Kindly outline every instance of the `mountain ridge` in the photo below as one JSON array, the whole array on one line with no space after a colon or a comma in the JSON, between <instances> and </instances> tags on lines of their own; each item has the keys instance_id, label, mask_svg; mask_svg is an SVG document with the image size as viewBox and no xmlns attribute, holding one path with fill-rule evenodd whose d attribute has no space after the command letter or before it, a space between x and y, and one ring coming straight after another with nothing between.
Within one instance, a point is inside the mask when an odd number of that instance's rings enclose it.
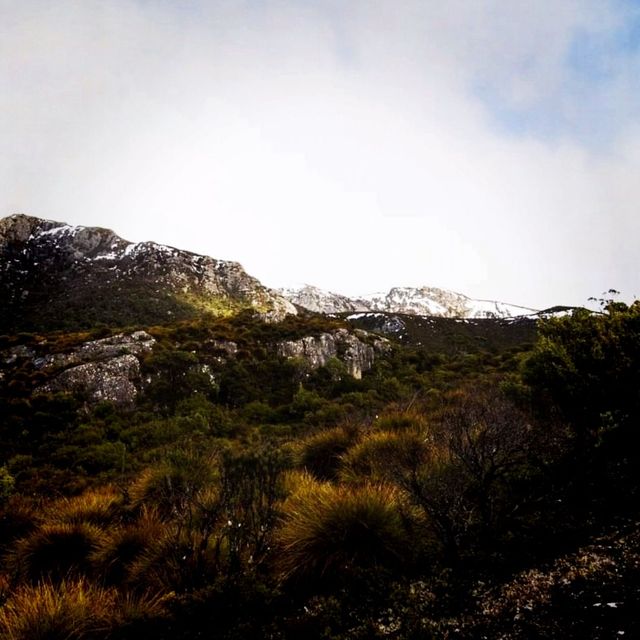
<instances>
[{"instance_id":1,"label":"mountain ridge","mask_svg":"<svg viewBox=\"0 0 640 640\"><path fill-rule=\"evenodd\" d=\"M354 313L377 312L455 318L505 318L536 314L540 310L529 307L492 300L474 299L463 294L435 287L392 287L388 292L374 293L351 297L318 288L312 285L306 284L302 286L276 290L283 296L295 304L312 311L329 314L350 312Z\"/></svg>"},{"instance_id":2,"label":"mountain ridge","mask_svg":"<svg viewBox=\"0 0 640 640\"><path fill-rule=\"evenodd\" d=\"M0 318L0 330L80 327L103 323L124 326L137 323L154 324L190 318L202 313L222 315L249 310L269 321L278 321L300 309L327 315L347 313L383 313L450 318L497 319L537 314L537 309L491 300L474 299L463 294L435 287L393 287L389 291L350 297L308 285L286 289L270 289L248 274L238 262L218 259L150 241L130 242L108 228L74 225L23 214L16 214L0 219L0 299L6 311Z\"/></svg>"},{"instance_id":3,"label":"mountain ridge","mask_svg":"<svg viewBox=\"0 0 640 640\"><path fill-rule=\"evenodd\" d=\"M246 310L253 311L268 320L276 321L296 312L295 307L245 272L238 262L225 261L151 242L131 243L106 228L75 226L22 214L16 214L0 220L0 298L6 311L0 319L0 328L66 328L103 322L120 326L140 322L151 324L188 318L203 312L220 315Z\"/></svg>"}]
</instances>

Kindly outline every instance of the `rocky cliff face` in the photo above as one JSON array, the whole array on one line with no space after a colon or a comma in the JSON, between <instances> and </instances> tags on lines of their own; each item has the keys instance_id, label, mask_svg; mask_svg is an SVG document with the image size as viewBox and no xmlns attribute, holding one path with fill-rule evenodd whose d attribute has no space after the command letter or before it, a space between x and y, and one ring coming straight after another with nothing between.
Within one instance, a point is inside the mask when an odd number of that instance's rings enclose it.
<instances>
[{"instance_id":1,"label":"rocky cliff face","mask_svg":"<svg viewBox=\"0 0 640 640\"><path fill-rule=\"evenodd\" d=\"M349 374L358 379L362 378L362 373L369 370L373 365L377 353L383 353L388 351L390 346L387 340L379 338L375 339L372 345L361 339L367 336L366 332L359 332L359 336L350 333L343 328L332 333L324 333L316 337L310 336L291 341L283 341L277 345L278 355L290 358L300 358L306 360L311 369L316 369L326 365L333 357L344 363Z\"/></svg>"},{"instance_id":2,"label":"rocky cliff face","mask_svg":"<svg viewBox=\"0 0 640 640\"><path fill-rule=\"evenodd\" d=\"M316 312L332 314L337 313L358 313L367 312L400 313L414 315L459 318L500 318L520 316L535 313L534 309L504 303L496 301L476 300L462 294L433 287L396 287L385 293L377 293L351 298L306 285L297 289L281 289L281 294L295 304Z\"/></svg>"},{"instance_id":3,"label":"rocky cliff face","mask_svg":"<svg viewBox=\"0 0 640 640\"><path fill-rule=\"evenodd\" d=\"M23 215L14 215L0 221L0 302L6 311L0 319L0 330L89 326L99 322L114 324L153 323L189 317L198 312L207 311L218 315L249 309L261 314L266 320L278 320L288 313L296 313L294 306L247 274L238 263L218 260L150 242L130 243L109 230L91 227L77 227Z\"/></svg>"}]
</instances>

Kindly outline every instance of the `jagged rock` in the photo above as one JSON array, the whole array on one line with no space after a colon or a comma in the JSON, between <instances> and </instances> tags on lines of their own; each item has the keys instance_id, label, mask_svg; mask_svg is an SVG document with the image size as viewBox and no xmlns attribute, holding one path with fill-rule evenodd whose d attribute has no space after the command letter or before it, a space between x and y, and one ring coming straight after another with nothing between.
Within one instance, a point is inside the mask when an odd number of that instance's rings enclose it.
<instances>
[{"instance_id":1,"label":"jagged rock","mask_svg":"<svg viewBox=\"0 0 640 640\"><path fill-rule=\"evenodd\" d=\"M316 337L309 336L296 340L279 342L277 346L278 355L289 358L300 358L305 360L311 369L315 369L325 366L333 358L337 358L345 364L350 375L357 379L362 378L362 373L368 370L373 366L376 350L383 352L390 348L389 342L378 337L374 342L374 347L368 344L355 335L344 329L340 329L332 333L324 333ZM364 332L360 332L361 337L369 336Z\"/></svg>"},{"instance_id":2,"label":"jagged rock","mask_svg":"<svg viewBox=\"0 0 640 640\"><path fill-rule=\"evenodd\" d=\"M305 360L313 370L326 365L330 359L337 356L337 347L335 338L332 334L324 333L317 337L309 336L297 340L280 342L277 346L278 355L289 358L300 358Z\"/></svg>"},{"instance_id":3,"label":"jagged rock","mask_svg":"<svg viewBox=\"0 0 640 640\"><path fill-rule=\"evenodd\" d=\"M344 330L339 330L338 333L340 342L342 343L344 354L342 358L350 374L357 379L361 379L363 372L369 370L373 365L375 356L373 347L363 342L353 335Z\"/></svg>"},{"instance_id":4,"label":"jagged rock","mask_svg":"<svg viewBox=\"0 0 640 640\"><path fill-rule=\"evenodd\" d=\"M87 362L108 359L127 354L138 356L151 352L156 340L145 331L137 331L130 334L118 334L107 338L86 342L69 353L50 354L34 361L36 368L47 370L65 368Z\"/></svg>"},{"instance_id":5,"label":"jagged rock","mask_svg":"<svg viewBox=\"0 0 640 640\"><path fill-rule=\"evenodd\" d=\"M88 404L95 404L101 401L109 401L119 406L124 407L133 405L138 393L136 385L140 378L140 365L138 359L133 355L128 354L119 356L100 362L92 362L75 366L65 370L49 382L36 390L38 392L50 392L64 391L84 396Z\"/></svg>"}]
</instances>

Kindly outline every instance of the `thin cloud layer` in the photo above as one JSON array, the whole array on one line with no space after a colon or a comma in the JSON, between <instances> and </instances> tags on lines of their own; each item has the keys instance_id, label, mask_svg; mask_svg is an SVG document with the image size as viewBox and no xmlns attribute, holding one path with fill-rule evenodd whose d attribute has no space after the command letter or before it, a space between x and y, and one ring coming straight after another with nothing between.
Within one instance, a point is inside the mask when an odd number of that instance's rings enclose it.
<instances>
[{"instance_id":1,"label":"thin cloud layer","mask_svg":"<svg viewBox=\"0 0 640 640\"><path fill-rule=\"evenodd\" d=\"M634 205L640 198L638 141L638 19L632 3L595 1L367 2L94 2L0 2L0 137L3 141L0 175L4 214L21 211L78 224L108 226L132 240L152 239L218 257L240 260L250 272L272 286L305 281L347 294L401 285L432 285L533 306L583 302L614 286L629 300L640 292L637 264L640 224Z\"/></svg>"}]
</instances>

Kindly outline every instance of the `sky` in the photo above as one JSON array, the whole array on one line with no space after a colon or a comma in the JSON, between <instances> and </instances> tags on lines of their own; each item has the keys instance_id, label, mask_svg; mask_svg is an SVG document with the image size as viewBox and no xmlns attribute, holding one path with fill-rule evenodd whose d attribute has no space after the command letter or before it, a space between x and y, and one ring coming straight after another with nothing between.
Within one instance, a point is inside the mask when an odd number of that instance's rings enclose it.
<instances>
[{"instance_id":1,"label":"sky","mask_svg":"<svg viewBox=\"0 0 640 640\"><path fill-rule=\"evenodd\" d=\"M108 227L131 241L151 240L237 262L270 287L306 283L350 295L386 290L393 286L439 286L472 296L543 308L558 304L583 304L613 287L629 302L640 295L640 2L627 0L101 0L0 0L0 216L23 213L79 225Z\"/></svg>"}]
</instances>

